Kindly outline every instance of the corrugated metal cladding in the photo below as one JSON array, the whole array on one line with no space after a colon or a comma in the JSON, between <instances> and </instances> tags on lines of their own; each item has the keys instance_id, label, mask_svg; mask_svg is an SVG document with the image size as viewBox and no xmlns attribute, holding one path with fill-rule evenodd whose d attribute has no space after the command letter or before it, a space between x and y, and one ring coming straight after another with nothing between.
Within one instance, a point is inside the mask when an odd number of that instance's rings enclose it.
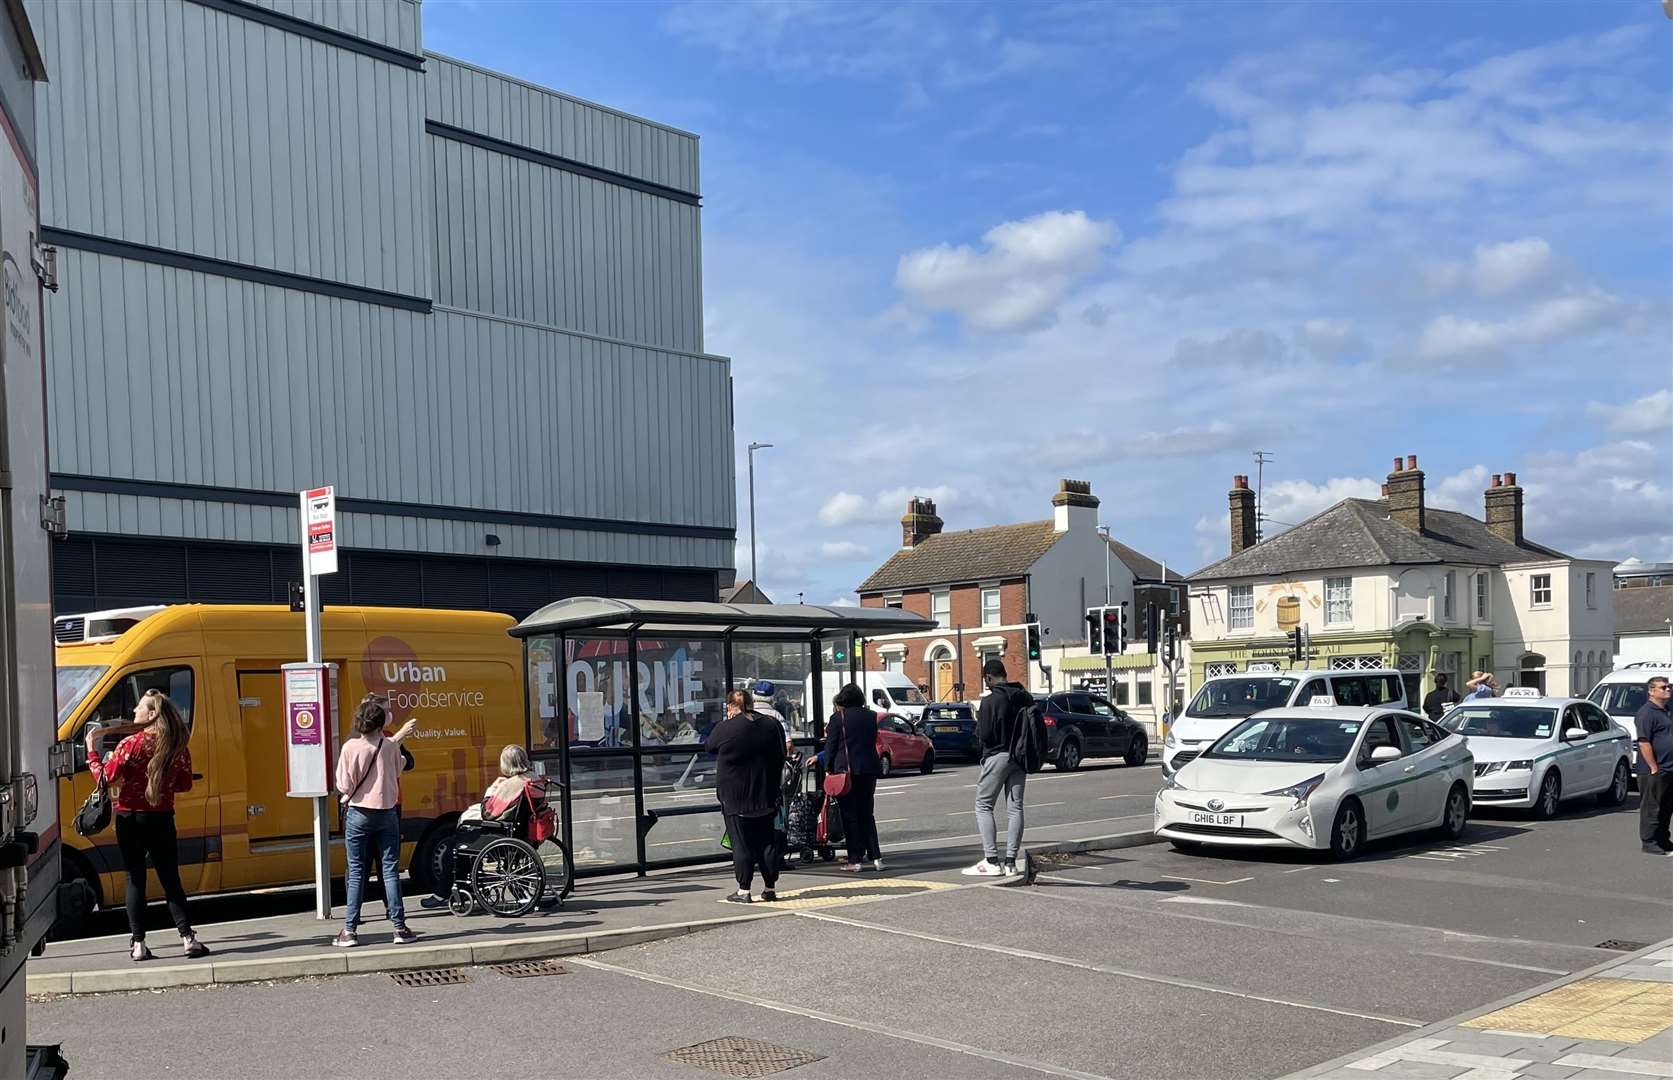
<instances>
[{"instance_id":1,"label":"corrugated metal cladding","mask_svg":"<svg viewBox=\"0 0 1673 1080\"><path fill-rule=\"evenodd\" d=\"M68 249L58 258L62 293L48 301L52 458L54 472L266 491L299 490L318 476L334 476L342 493L357 498L566 516L729 528L735 520L729 424L712 422L728 413L728 365L720 359L655 351L455 312L415 313ZM647 561L643 538L599 532L575 557ZM267 540L272 534L247 532L249 507L234 507L229 538ZM558 558L555 539L518 555ZM104 524L76 519L71 527L107 532ZM83 493L72 499L79 516L93 496ZM98 307L62 299L100 297Z\"/></svg>"},{"instance_id":2,"label":"corrugated metal cladding","mask_svg":"<svg viewBox=\"0 0 1673 1080\"><path fill-rule=\"evenodd\" d=\"M700 193L697 136L621 113L431 52L426 55L426 110L430 119L551 154L693 193Z\"/></svg>"},{"instance_id":3,"label":"corrugated metal cladding","mask_svg":"<svg viewBox=\"0 0 1673 1080\"><path fill-rule=\"evenodd\" d=\"M434 135L429 142L434 190L436 259L435 304L460 307L678 350L701 351L703 330L699 209L694 206Z\"/></svg>"},{"instance_id":4,"label":"corrugated metal cladding","mask_svg":"<svg viewBox=\"0 0 1673 1080\"><path fill-rule=\"evenodd\" d=\"M421 49L421 7L417 0L401 0L395 3L375 3L364 0L244 0L244 2L410 53L419 53Z\"/></svg>"},{"instance_id":5,"label":"corrugated metal cladding","mask_svg":"<svg viewBox=\"0 0 1673 1080\"><path fill-rule=\"evenodd\" d=\"M424 202L423 73L186 0L149 0L145 3L27 2L52 76L39 95L43 225L407 295L427 296L431 288L429 211ZM382 4L303 2L268 4L277 10L323 8L382 26L387 18L369 12L414 10L406 0Z\"/></svg>"}]
</instances>

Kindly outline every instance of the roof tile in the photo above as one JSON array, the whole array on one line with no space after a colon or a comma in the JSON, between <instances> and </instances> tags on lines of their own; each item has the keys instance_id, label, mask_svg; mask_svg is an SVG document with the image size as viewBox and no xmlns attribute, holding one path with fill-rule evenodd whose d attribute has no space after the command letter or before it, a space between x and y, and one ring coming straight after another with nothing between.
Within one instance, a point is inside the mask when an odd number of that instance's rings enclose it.
<instances>
[{"instance_id":1,"label":"roof tile","mask_svg":"<svg viewBox=\"0 0 1673 1080\"><path fill-rule=\"evenodd\" d=\"M1052 520L1045 520L942 533L931 536L913 548L896 552L857 588L862 593L1019 576L1026 573L1060 537Z\"/></svg>"}]
</instances>

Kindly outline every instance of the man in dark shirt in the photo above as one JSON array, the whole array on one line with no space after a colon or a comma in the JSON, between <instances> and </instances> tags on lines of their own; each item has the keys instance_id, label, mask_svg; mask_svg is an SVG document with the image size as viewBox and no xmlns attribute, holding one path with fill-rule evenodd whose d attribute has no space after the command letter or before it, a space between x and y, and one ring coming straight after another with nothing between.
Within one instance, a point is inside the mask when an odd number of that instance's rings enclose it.
<instances>
[{"instance_id":1,"label":"man in dark shirt","mask_svg":"<svg viewBox=\"0 0 1673 1080\"><path fill-rule=\"evenodd\" d=\"M1031 700L1025 689L1018 684L1010 682L1003 662L996 657L985 662L981 671L988 692L978 708L977 730L981 759L975 806L978 829L984 850L984 859L961 872L965 875L999 877L1016 875L1024 821L1023 805L1026 771L1022 764L1011 760L1010 751L1021 703ZM1007 842L1003 860L1000 856L994 810L1000 794L1004 794L1008 819Z\"/></svg>"},{"instance_id":2,"label":"man in dark shirt","mask_svg":"<svg viewBox=\"0 0 1673 1080\"><path fill-rule=\"evenodd\" d=\"M1457 703L1460 699L1458 693L1450 688L1448 675L1444 674L1435 675L1435 688L1424 699L1422 705L1424 711L1431 721L1438 721L1450 705Z\"/></svg>"},{"instance_id":3,"label":"man in dark shirt","mask_svg":"<svg viewBox=\"0 0 1673 1080\"><path fill-rule=\"evenodd\" d=\"M1634 716L1640 761L1641 777L1640 835L1643 851L1649 854L1673 856L1673 839L1669 836L1670 822L1673 818L1673 715L1669 712L1670 690L1668 677L1656 676L1647 681L1647 701Z\"/></svg>"}]
</instances>

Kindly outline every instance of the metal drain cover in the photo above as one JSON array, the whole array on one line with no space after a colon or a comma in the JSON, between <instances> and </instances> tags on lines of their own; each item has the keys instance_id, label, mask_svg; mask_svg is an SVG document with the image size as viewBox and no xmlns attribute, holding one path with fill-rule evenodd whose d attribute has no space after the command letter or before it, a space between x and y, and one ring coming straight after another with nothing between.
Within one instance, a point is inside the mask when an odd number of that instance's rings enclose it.
<instances>
[{"instance_id":1,"label":"metal drain cover","mask_svg":"<svg viewBox=\"0 0 1673 1080\"><path fill-rule=\"evenodd\" d=\"M432 969L400 971L391 973L391 978L400 986L412 988L422 988L435 986L464 984L470 981L464 971L459 968L438 968Z\"/></svg>"},{"instance_id":2,"label":"metal drain cover","mask_svg":"<svg viewBox=\"0 0 1673 1080\"><path fill-rule=\"evenodd\" d=\"M671 1051L663 1055L668 1060L728 1076L750 1078L763 1077L821 1060L822 1055L743 1037L727 1036Z\"/></svg>"},{"instance_id":3,"label":"metal drain cover","mask_svg":"<svg viewBox=\"0 0 1673 1080\"><path fill-rule=\"evenodd\" d=\"M523 978L567 974L569 970L556 960L547 959L545 960L519 961L490 965L491 970L509 978Z\"/></svg>"},{"instance_id":4,"label":"metal drain cover","mask_svg":"<svg viewBox=\"0 0 1673 1080\"><path fill-rule=\"evenodd\" d=\"M1648 947L1650 943L1630 941L1615 939L1610 939L1600 943L1595 947L1600 949L1625 952L1635 952Z\"/></svg>"}]
</instances>

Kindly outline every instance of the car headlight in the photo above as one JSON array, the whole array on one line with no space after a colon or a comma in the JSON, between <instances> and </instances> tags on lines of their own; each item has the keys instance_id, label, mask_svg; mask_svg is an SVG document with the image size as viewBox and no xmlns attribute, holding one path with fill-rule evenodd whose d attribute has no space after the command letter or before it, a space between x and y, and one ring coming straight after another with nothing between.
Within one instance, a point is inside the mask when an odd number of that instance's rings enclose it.
<instances>
[{"instance_id":1,"label":"car headlight","mask_svg":"<svg viewBox=\"0 0 1673 1080\"><path fill-rule=\"evenodd\" d=\"M1179 745L1179 741L1176 736L1174 730L1170 727L1166 733L1164 740L1164 747L1169 748L1177 748Z\"/></svg>"},{"instance_id":2,"label":"car headlight","mask_svg":"<svg viewBox=\"0 0 1673 1080\"><path fill-rule=\"evenodd\" d=\"M1313 792L1318 788L1325 778L1325 774L1320 774L1309 779L1282 789L1266 792L1265 796L1276 797L1285 797L1293 799L1297 806L1305 803Z\"/></svg>"},{"instance_id":3,"label":"car headlight","mask_svg":"<svg viewBox=\"0 0 1673 1080\"><path fill-rule=\"evenodd\" d=\"M1506 767L1506 762L1491 762L1483 765L1481 769L1481 775L1487 775L1503 771Z\"/></svg>"},{"instance_id":4,"label":"car headlight","mask_svg":"<svg viewBox=\"0 0 1673 1080\"><path fill-rule=\"evenodd\" d=\"M1533 759L1520 759L1507 762L1503 767L1505 771L1531 771L1533 766Z\"/></svg>"},{"instance_id":5,"label":"car headlight","mask_svg":"<svg viewBox=\"0 0 1673 1080\"><path fill-rule=\"evenodd\" d=\"M1178 771L1172 774L1163 776L1163 786L1162 790L1189 790L1178 778L1180 774Z\"/></svg>"}]
</instances>

